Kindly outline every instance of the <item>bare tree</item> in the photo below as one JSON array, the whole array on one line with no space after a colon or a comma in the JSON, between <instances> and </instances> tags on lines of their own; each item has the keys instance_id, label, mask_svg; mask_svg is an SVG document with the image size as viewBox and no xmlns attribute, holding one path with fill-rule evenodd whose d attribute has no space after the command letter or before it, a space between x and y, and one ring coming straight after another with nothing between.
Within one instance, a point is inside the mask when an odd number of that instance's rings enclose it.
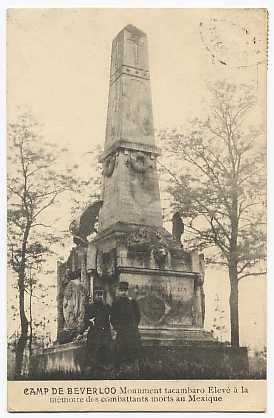
<instances>
[{"instance_id":1,"label":"bare tree","mask_svg":"<svg viewBox=\"0 0 274 418\"><path fill-rule=\"evenodd\" d=\"M191 122L190 127L185 132L171 131L162 131L160 137L168 155L173 157L161 163L169 177L169 185L167 189L172 197L174 210L179 211L184 218L188 230L192 233L188 245L200 245L201 249L210 248L208 262L223 266L228 270L231 291L230 300L231 344L238 348L239 341L238 284L243 278L264 275L265 239L265 151L260 145L261 131L249 126L254 115L253 111L256 104L256 98L251 87L244 85L237 86L224 82L218 82L210 88L211 101L207 118L203 121L197 119Z\"/></svg>"},{"instance_id":2,"label":"bare tree","mask_svg":"<svg viewBox=\"0 0 274 418\"><path fill-rule=\"evenodd\" d=\"M22 114L15 123L9 123L8 154L8 250L9 264L18 276L17 285L19 297L19 311L21 330L20 336L16 346L16 375L20 377L22 366L23 356L28 337L29 321L26 314L25 297L26 292L32 291L32 286L27 274L28 268L35 263L39 265L45 261L45 255L51 253L51 247L60 237L57 232L52 230L54 216L48 212L59 203L64 192L73 190L77 183L71 171L62 170L57 164L58 158L61 154L65 153L65 149L60 150L45 142L40 133L40 128L30 114Z\"/></svg>"}]
</instances>

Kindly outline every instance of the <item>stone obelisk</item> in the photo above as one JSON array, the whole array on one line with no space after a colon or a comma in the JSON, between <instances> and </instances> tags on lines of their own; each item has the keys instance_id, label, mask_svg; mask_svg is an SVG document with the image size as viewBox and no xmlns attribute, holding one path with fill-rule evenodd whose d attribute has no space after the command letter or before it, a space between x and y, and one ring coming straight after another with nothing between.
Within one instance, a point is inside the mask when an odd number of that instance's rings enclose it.
<instances>
[{"instance_id":1,"label":"stone obelisk","mask_svg":"<svg viewBox=\"0 0 274 418\"><path fill-rule=\"evenodd\" d=\"M128 25L114 38L112 46L109 95L105 145L102 160L104 168L103 205L99 220L99 232L103 231L113 225L119 223L145 225L162 226L162 217L158 179L156 168L156 158L160 151L155 147L148 55L148 46L146 34L132 25Z\"/></svg>"}]
</instances>

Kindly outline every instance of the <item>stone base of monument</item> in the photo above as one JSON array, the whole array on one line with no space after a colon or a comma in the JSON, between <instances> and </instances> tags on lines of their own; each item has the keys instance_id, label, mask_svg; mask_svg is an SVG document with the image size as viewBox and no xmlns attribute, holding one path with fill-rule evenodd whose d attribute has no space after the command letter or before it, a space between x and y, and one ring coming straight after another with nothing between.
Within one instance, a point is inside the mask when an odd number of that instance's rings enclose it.
<instances>
[{"instance_id":1,"label":"stone base of monument","mask_svg":"<svg viewBox=\"0 0 274 418\"><path fill-rule=\"evenodd\" d=\"M193 343L194 344L198 342L203 343L212 343L216 344L216 341L213 337L211 333L202 328L182 327L168 327L164 328L144 327L140 329L140 331L143 343L143 345L149 347L154 346L152 347L168 346L172 347L183 346Z\"/></svg>"},{"instance_id":2,"label":"stone base of monument","mask_svg":"<svg viewBox=\"0 0 274 418\"><path fill-rule=\"evenodd\" d=\"M54 345L46 349L37 352L33 354L30 363L30 377L35 378L42 378L63 377L65 378L71 376L81 374L86 366L86 348L84 343L71 342L66 344Z\"/></svg>"},{"instance_id":3,"label":"stone base of monument","mask_svg":"<svg viewBox=\"0 0 274 418\"><path fill-rule=\"evenodd\" d=\"M54 346L33 355L31 360L30 379L34 380L71 379L103 380L108 379L192 379L235 379L248 377L248 361L247 350L244 346L236 349L226 344L217 342L204 330L180 330L182 338L175 338L170 330L146 330L141 332L143 341L144 357L138 370L129 370L129 374L120 375L111 363L105 368L88 368L86 348L84 343L73 342Z\"/></svg>"}]
</instances>

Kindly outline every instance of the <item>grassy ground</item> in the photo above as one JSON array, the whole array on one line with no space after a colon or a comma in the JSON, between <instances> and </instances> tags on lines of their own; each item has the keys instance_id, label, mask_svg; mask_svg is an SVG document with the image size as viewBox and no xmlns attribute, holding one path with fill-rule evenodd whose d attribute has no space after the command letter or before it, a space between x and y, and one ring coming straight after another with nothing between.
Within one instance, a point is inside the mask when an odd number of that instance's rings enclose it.
<instances>
[{"instance_id":1,"label":"grassy ground","mask_svg":"<svg viewBox=\"0 0 274 418\"><path fill-rule=\"evenodd\" d=\"M220 368L212 368L187 361L181 361L179 365L175 359L170 358L168 363L160 360L156 361L146 360L139 362L130 363L122 365L118 368L112 365L96 367L87 367L80 373L66 373L57 371L53 373L45 373L37 371L34 376L29 377L25 375L24 379L39 380L69 380L73 379L78 380L137 380L184 379L263 379L266 377L265 370L261 369L259 372L253 370L251 374L249 371L234 371L224 365Z\"/></svg>"}]
</instances>

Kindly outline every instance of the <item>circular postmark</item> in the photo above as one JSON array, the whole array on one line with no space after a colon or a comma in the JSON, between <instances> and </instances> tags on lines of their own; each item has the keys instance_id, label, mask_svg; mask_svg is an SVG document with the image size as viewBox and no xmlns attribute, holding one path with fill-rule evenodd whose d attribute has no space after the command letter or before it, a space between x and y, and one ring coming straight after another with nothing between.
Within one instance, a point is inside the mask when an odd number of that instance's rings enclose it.
<instances>
[{"instance_id":1,"label":"circular postmark","mask_svg":"<svg viewBox=\"0 0 274 418\"><path fill-rule=\"evenodd\" d=\"M243 26L237 23L224 19L211 18L208 20L200 23L200 35L202 43L209 54L213 63L217 62L225 66L229 66L237 68L255 66L265 61L266 57L266 52L264 42L264 35L257 30L251 29L247 26Z\"/></svg>"}]
</instances>

